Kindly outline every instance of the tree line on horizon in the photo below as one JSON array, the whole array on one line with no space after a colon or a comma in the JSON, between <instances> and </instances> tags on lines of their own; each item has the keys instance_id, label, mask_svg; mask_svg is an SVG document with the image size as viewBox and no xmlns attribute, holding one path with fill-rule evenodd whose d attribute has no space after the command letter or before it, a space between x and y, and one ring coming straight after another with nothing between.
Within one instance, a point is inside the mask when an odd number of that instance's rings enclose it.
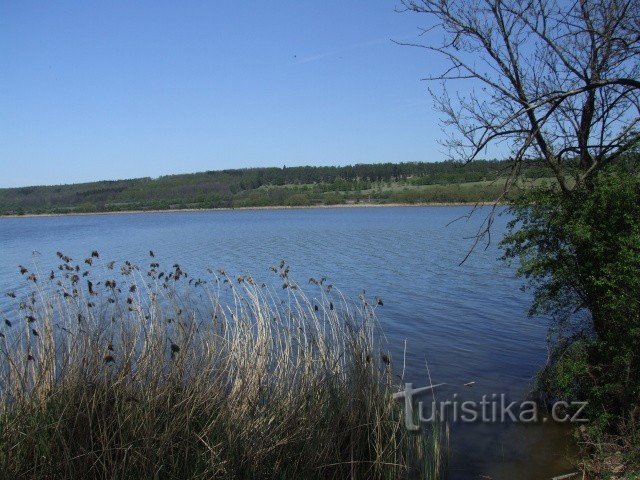
<instances>
[{"instance_id":1,"label":"tree line on horizon","mask_svg":"<svg viewBox=\"0 0 640 480\"><path fill-rule=\"evenodd\" d=\"M154 179L149 177L125 180L106 181L50 186L36 186L0 189L0 214L104 212L128 210L202 208L229 208L271 206L297 206L367 202L386 203L458 202L493 201L500 195L499 180L507 175L512 166L508 160L487 160L465 164L455 161L366 164L342 166L309 166L231 169L162 176ZM546 168L533 162L525 168L524 176L531 179L551 177L551 172Z\"/></svg>"}]
</instances>

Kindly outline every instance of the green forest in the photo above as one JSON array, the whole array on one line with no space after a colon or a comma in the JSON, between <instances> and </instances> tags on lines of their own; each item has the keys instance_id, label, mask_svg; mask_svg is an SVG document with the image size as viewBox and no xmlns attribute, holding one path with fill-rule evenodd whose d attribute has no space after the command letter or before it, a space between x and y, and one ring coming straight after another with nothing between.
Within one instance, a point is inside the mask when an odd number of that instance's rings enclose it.
<instances>
[{"instance_id":1,"label":"green forest","mask_svg":"<svg viewBox=\"0 0 640 480\"><path fill-rule=\"evenodd\" d=\"M315 166L233 169L167 176L52 186L36 186L0 189L0 214L11 215L50 213L80 213L149 210L331 205L365 203L388 204L487 202L495 201L503 191L504 182L512 168L510 161L486 160L466 164L454 161L434 162L363 164L344 166ZM523 181L537 182L551 176L548 169L533 162L525 167L521 175Z\"/></svg>"}]
</instances>

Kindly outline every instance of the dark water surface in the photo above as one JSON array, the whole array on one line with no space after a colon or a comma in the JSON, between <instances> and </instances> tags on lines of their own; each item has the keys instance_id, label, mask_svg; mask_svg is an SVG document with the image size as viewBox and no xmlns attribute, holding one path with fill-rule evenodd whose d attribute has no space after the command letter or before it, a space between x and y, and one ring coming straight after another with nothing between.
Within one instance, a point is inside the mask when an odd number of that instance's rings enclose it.
<instances>
[{"instance_id":1,"label":"dark water surface","mask_svg":"<svg viewBox=\"0 0 640 480\"><path fill-rule=\"evenodd\" d=\"M201 273L206 267L223 268L232 273L253 275L257 279L270 279L269 267L284 259L290 264L292 276L302 284L306 278L325 276L344 293L354 298L364 289L369 297L381 296L385 304L378 312L398 370L401 366L406 339L406 380L418 386L427 385L426 361L434 383L446 382L449 386L437 391L437 399L448 399L455 393L462 399L479 399L481 395L506 394L511 401L523 398L534 375L547 358L545 321L528 319L526 313L531 298L519 289L521 282L497 258L501 255L496 243L504 231L506 216L498 217L493 232L493 243L486 249L478 248L463 266L459 266L470 245L469 239L483 218L483 211L447 227L447 223L470 212L470 207L387 207L162 213L0 219L0 309L9 308L5 292L24 284L16 265L32 265L35 260L44 272L59 264L55 255L57 249L77 259L85 258L96 248L106 260L148 262L148 250L154 249L158 261L168 264L179 262L188 273ZM451 479L547 479L569 472L567 430L551 423L530 425L476 424L452 425L450 473ZM476 382L472 387L463 387L463 383Z\"/></svg>"}]
</instances>

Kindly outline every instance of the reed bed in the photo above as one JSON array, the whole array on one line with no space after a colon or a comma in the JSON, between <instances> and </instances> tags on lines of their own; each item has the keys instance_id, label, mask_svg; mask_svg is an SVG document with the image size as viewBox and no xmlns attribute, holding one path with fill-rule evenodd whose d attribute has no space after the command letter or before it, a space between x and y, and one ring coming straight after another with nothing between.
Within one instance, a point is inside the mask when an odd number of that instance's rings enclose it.
<instances>
[{"instance_id":1,"label":"reed bed","mask_svg":"<svg viewBox=\"0 0 640 480\"><path fill-rule=\"evenodd\" d=\"M75 262L59 251L60 265L51 273L20 267L29 288L18 294L7 292L12 307L4 311L0 340L0 478L189 479L194 478L271 479L356 479L439 478L443 463L442 442L437 428L429 432L407 432L404 426L402 403L390 397L398 388L392 361L384 349L375 313L383 301L362 296L352 303L323 280L310 279L304 290L291 278L284 262L272 268L277 282L259 283L249 276L236 277L209 269L207 279L192 278L177 264L164 270L150 251L149 265L139 267L130 262L104 262L96 250L86 260Z\"/></svg>"}]
</instances>

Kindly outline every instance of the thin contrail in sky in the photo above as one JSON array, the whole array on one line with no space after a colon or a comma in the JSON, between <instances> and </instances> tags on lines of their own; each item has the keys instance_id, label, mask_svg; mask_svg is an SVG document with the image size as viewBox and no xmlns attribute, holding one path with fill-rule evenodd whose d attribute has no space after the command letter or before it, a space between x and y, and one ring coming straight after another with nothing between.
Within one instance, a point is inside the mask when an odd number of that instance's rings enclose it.
<instances>
[{"instance_id":1,"label":"thin contrail in sky","mask_svg":"<svg viewBox=\"0 0 640 480\"><path fill-rule=\"evenodd\" d=\"M320 53L302 58L298 59L295 63L299 64L303 64L312 62L326 58L333 57L342 53L352 50L366 47L388 43L390 44L394 35L389 37L354 43L335 50ZM406 35L400 35L405 37Z\"/></svg>"}]
</instances>

